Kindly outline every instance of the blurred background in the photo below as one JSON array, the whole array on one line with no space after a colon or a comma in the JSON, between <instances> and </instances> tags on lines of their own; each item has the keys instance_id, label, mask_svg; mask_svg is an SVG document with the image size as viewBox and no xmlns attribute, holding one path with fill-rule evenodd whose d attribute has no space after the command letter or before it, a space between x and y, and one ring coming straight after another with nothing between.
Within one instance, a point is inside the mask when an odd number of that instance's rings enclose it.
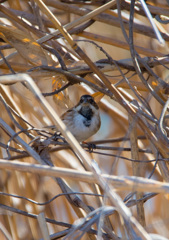
<instances>
[{"instance_id":1,"label":"blurred background","mask_svg":"<svg viewBox=\"0 0 169 240\"><path fill-rule=\"evenodd\" d=\"M101 121L101 129L87 141L95 144L93 151L89 156L97 162L102 173L118 176L140 176L146 179L150 178L162 182L168 180L168 169L163 161L165 157L160 152L162 145L158 148L147 138L146 131L139 126L137 117L133 118L125 107L118 100L86 62L70 44L57 29L53 17L47 14L39 2L43 3L69 32L74 41L105 75L109 82L115 86L126 101L137 109L138 105L147 125L151 124L153 135L158 128L158 122L168 97L168 29L169 7L167 1L147 0L145 3L164 42L160 44L140 2L136 1L133 11L130 1L114 1L111 7L101 10L99 14L87 17L79 21L79 19L91 12L105 6L110 1L101 1L47 0L41 1L9 0L0 2L0 71L1 77L6 75L13 76L18 73L27 73L35 82L43 95L59 116L68 109L76 105L83 94L94 94L100 90L102 94L95 97L100 109ZM102 206L112 206L103 189L96 183L85 182L72 178L62 178L62 183L50 176L44 176L40 174L7 169L2 164L0 171L0 239L44 239L43 227L36 218L42 218L47 226L47 239L135 239L117 211L105 218L105 222L102 226L102 236L98 237L99 220L95 221L87 227L90 218L85 218L89 212ZM7 160L12 163L16 161L23 163L38 164L34 158L14 138L18 136L32 148L32 143L40 144L38 140L46 137L42 133L44 128L53 124L43 110L41 105L26 83L19 82L14 84L0 85L1 99L0 103L1 111L0 148L1 160ZM130 209L132 213L148 234L157 234L162 237L169 238L169 206L167 190L163 193L148 196L148 191L142 192L136 192L137 186L131 190L121 189L115 186L115 190L128 206L133 203ZM80 172L86 170L76 154L65 145L56 142L48 147L44 155L57 167L71 169ZM35 203L28 201L28 198L40 203L45 202L63 192L64 187L66 193L71 191L84 193L105 194L105 198L96 196L78 195L84 207L75 206L75 202L68 200L65 196L61 196L47 204L40 206ZM136 56L140 57L148 67L144 66L139 62L141 71L139 76L132 60L132 47L136 52ZM168 137L167 110L163 123L166 138ZM77 224L77 219L82 225L79 230L72 231L72 224ZM133 44L131 40L131 16L134 17L132 33L133 37ZM131 141L135 142L137 148L134 156ZM43 158L41 154L43 149L38 144L37 153ZM12 194L26 198L19 198L4 194ZM82 218L86 219L84 225L80 222ZM130 41L126 42L125 33ZM89 152L87 145L82 146ZM168 145L167 139L165 143L167 149ZM134 193L126 199L132 191ZM53 92L60 89L64 90L57 92ZM88 233L91 229L96 231ZM10 130L14 131L13 135Z\"/></svg>"}]
</instances>

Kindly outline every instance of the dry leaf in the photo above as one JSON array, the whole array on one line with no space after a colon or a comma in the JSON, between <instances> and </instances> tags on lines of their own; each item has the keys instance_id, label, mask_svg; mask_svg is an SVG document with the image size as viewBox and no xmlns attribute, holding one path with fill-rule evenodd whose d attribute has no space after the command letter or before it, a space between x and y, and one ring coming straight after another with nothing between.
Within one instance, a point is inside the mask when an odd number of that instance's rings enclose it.
<instances>
[{"instance_id":1,"label":"dry leaf","mask_svg":"<svg viewBox=\"0 0 169 240\"><path fill-rule=\"evenodd\" d=\"M39 44L26 32L24 32L20 30L15 27L5 25L1 23L0 24L0 37L5 41L12 45L19 53L22 57L30 63L36 66L39 65L47 65L47 59L43 50Z\"/></svg>"},{"instance_id":2,"label":"dry leaf","mask_svg":"<svg viewBox=\"0 0 169 240\"><path fill-rule=\"evenodd\" d=\"M69 96L67 92L67 88L66 90L62 91L57 94L54 95L53 98L56 104L63 108L68 108L72 107L71 100L70 102ZM60 89L67 80L65 76L62 74L57 74L57 75L52 77L52 91L54 91Z\"/></svg>"}]
</instances>

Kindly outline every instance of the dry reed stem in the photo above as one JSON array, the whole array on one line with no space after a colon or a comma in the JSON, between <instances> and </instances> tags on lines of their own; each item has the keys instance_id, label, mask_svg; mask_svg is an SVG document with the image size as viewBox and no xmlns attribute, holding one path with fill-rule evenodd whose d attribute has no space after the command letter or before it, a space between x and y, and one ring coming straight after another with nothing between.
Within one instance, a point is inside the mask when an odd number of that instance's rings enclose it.
<instances>
[{"instance_id":1,"label":"dry reed stem","mask_svg":"<svg viewBox=\"0 0 169 240\"><path fill-rule=\"evenodd\" d=\"M44 240L50 240L50 237L48 231L47 225L45 220L44 213L40 213L37 218L38 222L40 226L41 232Z\"/></svg>"},{"instance_id":2,"label":"dry reed stem","mask_svg":"<svg viewBox=\"0 0 169 240\"><path fill-rule=\"evenodd\" d=\"M115 205L126 221L128 221L131 225L138 233L140 235L145 239L149 239L149 237L147 233L146 232L132 216L131 213L121 200L119 196L114 192L109 189L108 188L106 181L98 174L98 171L94 164L96 163L92 163L90 159L86 153L80 146L76 140L70 132L66 131L66 127L65 126L61 121L54 110L53 110L44 98L40 95L40 91L39 90L31 78L27 75L21 75L17 74L19 75L11 76L7 78L0 79L0 83L3 83L8 84L13 83L17 81L27 81L27 83L32 92L34 93L36 97L40 102L43 109L49 118L49 119L53 120L56 125L70 145L71 145L74 150L80 157L83 161L83 162L86 166L86 168L92 171L99 182L103 189L107 187L107 193L109 196L111 200ZM24 143L19 137L16 137L16 138L36 160L40 162L42 161L38 154L36 154L36 152L31 149L29 149L29 146ZM9 129L3 121L1 119L1 124L2 124L4 128L11 132L12 129ZM14 133L10 135L15 135Z\"/></svg>"},{"instance_id":3,"label":"dry reed stem","mask_svg":"<svg viewBox=\"0 0 169 240\"><path fill-rule=\"evenodd\" d=\"M89 13L90 11L90 10L70 5L52 0L47 0L47 4L52 7L72 13L83 16L85 14ZM108 14L105 14L103 13L99 15L95 17L94 16L94 20L108 24L113 26L120 27L119 19ZM152 28L145 26L147 25L136 24L135 22L134 27L134 31L137 33L141 34L154 38L156 38ZM165 40L165 41L169 41L169 37L165 34L162 34L162 35ZM126 20L124 21L126 29L129 29L128 21ZM44 2L46 2L45 0Z\"/></svg>"},{"instance_id":4,"label":"dry reed stem","mask_svg":"<svg viewBox=\"0 0 169 240\"><path fill-rule=\"evenodd\" d=\"M95 34L86 31L82 31L84 32L77 34L77 36L83 37L91 40L107 44L114 46L119 47L123 49L129 50L129 47L127 43L118 39L107 37L101 35ZM160 52L159 52L146 48L136 45L134 45L134 46L136 50L139 54L142 54L149 57L159 56L163 56L165 55Z\"/></svg>"},{"instance_id":5,"label":"dry reed stem","mask_svg":"<svg viewBox=\"0 0 169 240\"><path fill-rule=\"evenodd\" d=\"M1 3L0 14L5 20L1 26L4 34L3 39L12 45L1 43L0 50L0 58L1 81L7 86L0 85L1 121L3 128L0 134L1 138L0 160L1 176L0 180L1 192L1 210L2 230L0 234L1 240L6 236L13 239L39 239L43 231L43 227L39 226L37 220L40 211L46 213L41 222L50 222L49 233L45 231L43 237L47 239L57 237L98 239L102 237L106 239L136 239L135 233L143 239L152 239L151 233L157 233L168 237L167 222L167 201L169 188L168 183L162 182L169 180L168 161L168 138L169 130L167 125L168 103L167 99L168 89L168 77L167 72L168 56L164 56L168 48L167 43L168 39L167 30L164 23L167 19L168 13L167 5L149 6L146 2L150 13L159 21L162 13L166 16L158 25L163 37L166 41L166 45L159 47L155 42L155 35L152 28L147 26L145 13L140 4L136 3L135 16L134 12L133 3L122 1L120 6L115 0L104 4L100 1L83 2L83 7L78 5L78 1L69 1L63 2L47 0L40 11L37 4L33 1L21 3L17 0ZM92 154L88 154L82 148L89 149L86 144L79 145L65 129L52 107L53 102L52 95L63 93L68 104L70 94L76 103L79 96L85 93L93 93L99 91L106 95L99 105L103 115L104 128L101 132L101 141L91 141L97 145ZM45 136L41 128L50 122L55 123L70 144L58 143ZM144 140L136 135L128 126L127 114L130 114L132 119L138 118L137 124L139 135L144 135ZM52 87L51 78L63 75L64 82L58 77L60 85L54 94ZM137 176L137 169L144 163L143 177L133 176L131 168L131 160ZM39 146L40 150L36 152L29 143L32 139L38 143L41 138L46 140ZM137 200L128 198L126 204L122 201L129 192L137 191ZM118 32L117 36L107 35L105 31L108 26L115 26L113 31ZM160 220L166 230L161 233L161 229L154 224L156 218ZM27 51L24 44L24 38L39 47L35 48L29 43ZM141 210L136 213L132 207L132 215L128 207L139 206ZM143 203L151 199L153 208L149 208ZM84 39L80 48L74 37ZM109 52L112 46L119 46L118 51ZM90 52L94 55L94 51L99 54L93 62ZM126 57L121 49L131 49ZM84 162L90 171L85 171L80 159ZM141 58L136 53L143 54L152 58ZM41 163L51 166L33 164L35 159ZM141 217L144 207L146 212L145 220ZM22 234L19 222L23 223L24 236ZM15 83L20 76L24 84ZM139 144L139 149L133 150L137 140ZM58 198L56 202L51 201L54 194ZM141 222L143 228L136 222L133 216ZM24 33L25 29L30 32L30 38ZM30 77L31 76L41 90L40 92ZM26 73L27 69L29 75L19 75L14 73ZM146 179L152 174L156 180ZM38 208L39 202L44 203L43 208ZM10 38L11 29L8 25L15 28ZM107 208L113 203L117 208ZM123 8L130 19L123 15ZM44 59L46 66L39 66ZM99 26L98 30L92 32L95 26ZM64 46L67 41L72 48ZM43 15L43 11L47 13L48 19ZM48 96L48 103L42 96ZM78 17L74 20L71 13ZM151 193L142 195L146 190ZM22 33L22 37L18 38L18 33ZM59 183L60 189L53 181ZM96 230L92 230L93 226L97 226ZM50 231L57 233L52 236ZM140 163L136 161L139 155ZM23 162L11 161L17 159ZM19 198L10 193L16 193ZM79 219L78 225L74 220ZM95 8L89 10L90 5ZM31 91L24 87L31 87ZM33 64L39 67L32 68ZM99 185L100 189L92 184ZM109 123L105 121L108 116ZM68 229L63 230L62 225ZM61 196L66 196L60 201ZM118 9L118 15L114 10ZM122 30L123 35L118 34ZM37 49L41 50L38 55ZM101 28L103 22L105 26ZM98 41L100 45L93 41Z\"/></svg>"},{"instance_id":6,"label":"dry reed stem","mask_svg":"<svg viewBox=\"0 0 169 240\"><path fill-rule=\"evenodd\" d=\"M105 76L93 63L83 51L82 53L82 51L73 40L71 36L67 33L66 29L62 28L59 22L49 10L43 3L42 1L37 0L37 2L40 6L50 18L57 27L61 32L70 45L84 60L98 76L99 77L100 77L105 84L105 85L115 96L118 102L122 105L126 107L127 107L129 113L134 116L136 113L134 109L127 103L123 97L113 85L111 85L111 84ZM164 157L167 158L168 156L162 146L162 148L161 149L161 144L159 145L156 140L155 136L153 136L151 131L149 131L149 128L146 129L147 126L146 127L144 120L143 122L141 118L139 118L139 123L141 127L145 130L145 128L147 133L151 139L156 147L160 148L159 150Z\"/></svg>"},{"instance_id":7,"label":"dry reed stem","mask_svg":"<svg viewBox=\"0 0 169 240\"><path fill-rule=\"evenodd\" d=\"M100 174L98 174L98 170L96 166L94 165L95 163L93 161L93 166L87 154L80 149L80 145L78 146L76 139L72 138L72 135L68 136L64 131L66 130L58 118L50 108L47 103L39 97L39 101L40 99L43 105L45 102L45 109L47 113L53 114L56 125L57 126L59 126L59 129L63 135L75 151L80 157L83 161L87 169L93 171L100 184L103 189L106 188L107 187L107 193L109 195L110 199L115 205L124 218L132 228L136 230L139 235L143 237L143 239L149 239L149 235L147 233L131 214L131 212L125 206L118 195L108 187L107 186L107 183L103 180L105 179L100 178ZM126 105L125 100L123 98L114 87L113 87L105 76L93 63L90 59L78 46L73 40L71 36L67 33L66 29L63 28L60 23L57 19L41 0L36 0L37 3L40 7L48 16L53 22L63 35L70 45L84 60L91 68L102 80L108 88L109 90L113 92L118 101ZM128 106L132 113L133 113L133 111L129 104ZM114 5L114 0L113 3ZM47 108L48 105L48 110Z\"/></svg>"},{"instance_id":8,"label":"dry reed stem","mask_svg":"<svg viewBox=\"0 0 169 240\"><path fill-rule=\"evenodd\" d=\"M136 127L137 119L133 119L130 115L129 118L129 126L131 130L130 133L131 151L131 158L139 161L139 153L138 148ZM137 204L137 210L138 220L141 225L145 227L146 224L145 223L144 205L144 204L141 202ZM135 176L141 176L141 164L138 162L132 162L133 174ZM136 192L136 199L139 199L143 197L143 193L139 192L140 193Z\"/></svg>"},{"instance_id":9,"label":"dry reed stem","mask_svg":"<svg viewBox=\"0 0 169 240\"><path fill-rule=\"evenodd\" d=\"M81 24L102 12L109 8L115 4L115 1L112 1L100 7L81 17L80 18L75 20L70 23L65 25L64 28L67 30L69 30ZM51 36L49 35L46 36L38 40L39 43L42 43L46 41L50 40ZM55 37L56 36L61 33L60 32L59 30L56 31L52 33ZM53 20L53 18L50 19Z\"/></svg>"},{"instance_id":10,"label":"dry reed stem","mask_svg":"<svg viewBox=\"0 0 169 240\"><path fill-rule=\"evenodd\" d=\"M72 179L81 181L89 183L95 183L95 182L99 183L99 181L97 180L92 172L80 172L76 170L69 169L57 167L43 166L37 164L21 163L16 161L14 162L10 162L6 160L1 159L0 166L1 169L5 168L10 170L14 170L33 173L38 173L38 174L47 176L54 177L73 178ZM166 195L169 191L169 184L149 179L145 179L140 177L133 176L133 177L112 176L104 174L102 174L102 177L107 181L112 184L113 184L114 188L120 190L130 190L142 192L143 191L147 191L161 193L166 193Z\"/></svg>"}]
</instances>

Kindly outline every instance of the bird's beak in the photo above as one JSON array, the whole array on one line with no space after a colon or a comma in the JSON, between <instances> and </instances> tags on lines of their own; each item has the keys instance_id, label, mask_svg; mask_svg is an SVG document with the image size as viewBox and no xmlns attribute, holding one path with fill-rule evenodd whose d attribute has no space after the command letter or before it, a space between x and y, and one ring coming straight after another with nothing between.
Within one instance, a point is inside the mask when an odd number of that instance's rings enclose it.
<instances>
[{"instance_id":1,"label":"bird's beak","mask_svg":"<svg viewBox=\"0 0 169 240\"><path fill-rule=\"evenodd\" d=\"M104 94L100 92L97 92L91 95L93 96L96 103L99 103L100 101L104 96Z\"/></svg>"},{"instance_id":2,"label":"bird's beak","mask_svg":"<svg viewBox=\"0 0 169 240\"><path fill-rule=\"evenodd\" d=\"M89 104L90 103L85 100L82 105L84 106L88 106Z\"/></svg>"},{"instance_id":3,"label":"bird's beak","mask_svg":"<svg viewBox=\"0 0 169 240\"><path fill-rule=\"evenodd\" d=\"M88 103L87 99L84 99L83 104L84 104Z\"/></svg>"}]
</instances>

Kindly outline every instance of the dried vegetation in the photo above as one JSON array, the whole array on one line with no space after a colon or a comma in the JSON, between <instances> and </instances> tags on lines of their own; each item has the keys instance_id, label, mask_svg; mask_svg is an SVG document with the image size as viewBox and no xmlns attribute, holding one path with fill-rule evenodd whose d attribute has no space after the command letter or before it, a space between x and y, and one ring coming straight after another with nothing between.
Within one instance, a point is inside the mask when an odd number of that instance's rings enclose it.
<instances>
[{"instance_id":1,"label":"dried vegetation","mask_svg":"<svg viewBox=\"0 0 169 240\"><path fill-rule=\"evenodd\" d=\"M169 88L168 77L169 7L167 1L153 0L143 1L63 0L10 0L6 1L0 0L0 7L0 109L0 189L0 239L116 239L156 239L165 239L169 237L169 167L168 162L169 158L168 97ZM100 131L89 141L96 146L92 152L88 144L78 144L65 129L59 117L65 110L76 104L80 96L85 93L94 94L101 110L102 124ZM68 142L53 137L53 133L43 127L55 124Z\"/></svg>"}]
</instances>

